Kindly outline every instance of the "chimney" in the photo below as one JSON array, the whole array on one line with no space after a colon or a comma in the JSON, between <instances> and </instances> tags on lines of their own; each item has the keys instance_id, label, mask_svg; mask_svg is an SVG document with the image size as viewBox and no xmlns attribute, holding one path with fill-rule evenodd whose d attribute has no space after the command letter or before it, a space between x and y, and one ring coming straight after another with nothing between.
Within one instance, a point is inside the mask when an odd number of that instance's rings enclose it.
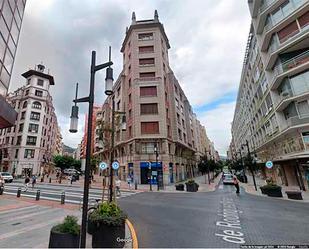
<instances>
[{"instance_id":1,"label":"chimney","mask_svg":"<svg viewBox=\"0 0 309 249\"><path fill-rule=\"evenodd\" d=\"M154 15L154 19L157 23L159 20L159 18L157 10L155 10Z\"/></svg>"},{"instance_id":2,"label":"chimney","mask_svg":"<svg viewBox=\"0 0 309 249\"><path fill-rule=\"evenodd\" d=\"M38 64L37 67L37 71L42 72L43 73L45 69L45 66L41 64Z\"/></svg>"},{"instance_id":3,"label":"chimney","mask_svg":"<svg viewBox=\"0 0 309 249\"><path fill-rule=\"evenodd\" d=\"M135 24L136 22L136 17L135 12L132 12L132 16L131 21L132 19L132 24Z\"/></svg>"}]
</instances>

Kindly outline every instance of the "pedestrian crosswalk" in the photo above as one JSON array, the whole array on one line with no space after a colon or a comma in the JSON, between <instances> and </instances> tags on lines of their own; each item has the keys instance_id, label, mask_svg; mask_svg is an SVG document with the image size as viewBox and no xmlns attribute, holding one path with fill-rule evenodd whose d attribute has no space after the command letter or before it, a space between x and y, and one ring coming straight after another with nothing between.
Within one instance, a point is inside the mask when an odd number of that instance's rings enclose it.
<instances>
[{"instance_id":1,"label":"pedestrian crosswalk","mask_svg":"<svg viewBox=\"0 0 309 249\"><path fill-rule=\"evenodd\" d=\"M17 195L18 189L21 189L21 196L23 197L36 198L37 192L39 189L40 199L55 201L60 202L62 193L64 194L66 203L81 204L83 197L83 189L81 188L74 187L61 185L57 186L53 185L38 185L33 188L29 188L26 192L24 185L20 183L15 183L11 184L6 184L5 186L4 193L10 195ZM97 189L89 189L89 200L103 199L103 190ZM121 192L120 196L116 196L116 199L128 197L136 194L137 192L126 190ZM104 200L108 200L108 190L104 190Z\"/></svg>"},{"instance_id":2,"label":"pedestrian crosswalk","mask_svg":"<svg viewBox=\"0 0 309 249\"><path fill-rule=\"evenodd\" d=\"M66 215L74 215L80 218L80 211L76 210L77 211L70 210L37 205L29 204L29 206L23 207L18 207L10 209L11 210L0 211L0 248L4 247L6 248L10 247L15 248L22 248L20 247L30 248L35 247L39 244L44 247L48 247L48 241L50 230L53 226L59 223L63 220Z\"/></svg>"}]
</instances>

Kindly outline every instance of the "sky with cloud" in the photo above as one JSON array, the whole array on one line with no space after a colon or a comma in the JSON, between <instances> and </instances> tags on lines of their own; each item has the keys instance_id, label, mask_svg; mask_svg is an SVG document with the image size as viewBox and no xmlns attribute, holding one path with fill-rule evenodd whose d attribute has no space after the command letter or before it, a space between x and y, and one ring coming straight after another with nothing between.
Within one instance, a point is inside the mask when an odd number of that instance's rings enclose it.
<instances>
[{"instance_id":1,"label":"sky with cloud","mask_svg":"<svg viewBox=\"0 0 309 249\"><path fill-rule=\"evenodd\" d=\"M89 91L89 71L91 51L97 50L97 64L108 60L108 45L112 46L112 57L114 64L114 79L122 69L122 56L120 49L125 33L126 26L130 26L132 10L136 12L137 20L153 18L154 10L158 10L160 20L163 24L171 45L169 53L171 66L199 118L206 127L208 135L221 155L225 155L230 141L230 125L232 121L235 103L250 22L249 10L246 1L232 0L155 0L151 1L139 0L86 0L28 0L26 7L11 83L10 90L14 90L25 83L21 74L38 63L43 63L54 77L56 84L50 88L53 97L59 124L62 131L64 143L75 148L80 141L83 134L84 122L84 115L87 110L87 105L80 105L80 114L79 131L76 135L68 133L70 112L76 82L79 82L80 89L79 96L86 96ZM104 102L104 72L96 74L96 83L95 100L98 105Z\"/></svg>"}]
</instances>

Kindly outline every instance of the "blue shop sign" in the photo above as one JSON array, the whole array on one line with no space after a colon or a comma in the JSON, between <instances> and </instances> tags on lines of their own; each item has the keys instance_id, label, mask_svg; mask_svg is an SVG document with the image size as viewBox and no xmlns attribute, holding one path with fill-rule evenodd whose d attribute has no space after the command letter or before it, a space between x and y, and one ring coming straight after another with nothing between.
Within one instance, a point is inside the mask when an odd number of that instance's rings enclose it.
<instances>
[{"instance_id":1,"label":"blue shop sign","mask_svg":"<svg viewBox=\"0 0 309 249\"><path fill-rule=\"evenodd\" d=\"M156 162L151 162L151 168L157 168L155 167L162 168L162 162L158 162L156 165ZM143 168L149 168L149 162L140 162L140 167Z\"/></svg>"}]
</instances>

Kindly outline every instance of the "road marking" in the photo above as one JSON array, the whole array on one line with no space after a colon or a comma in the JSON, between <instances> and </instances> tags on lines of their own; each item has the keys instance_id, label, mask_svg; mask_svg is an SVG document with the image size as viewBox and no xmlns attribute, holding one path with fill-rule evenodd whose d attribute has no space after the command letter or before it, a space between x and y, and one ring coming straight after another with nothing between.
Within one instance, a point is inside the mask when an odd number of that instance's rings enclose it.
<instances>
[{"instance_id":1,"label":"road marking","mask_svg":"<svg viewBox=\"0 0 309 249\"><path fill-rule=\"evenodd\" d=\"M28 232L33 230L38 229L54 224L62 221L63 219L63 217L57 219L55 219L51 221L44 223L42 223L34 225L28 225L28 226L21 229L16 230L8 233L2 234L0 236L0 241L3 240L8 239L8 238L16 236L20 234Z\"/></svg>"},{"instance_id":2,"label":"road marking","mask_svg":"<svg viewBox=\"0 0 309 249\"><path fill-rule=\"evenodd\" d=\"M241 244L245 243L244 234L243 232L237 231L242 229L240 220L239 215L240 211L238 211L233 199L224 197L222 200L222 213L218 214L219 217L220 215L220 221L217 221L216 224L217 226L229 229L224 230L220 233L215 233L215 236L221 237L224 241L237 244Z\"/></svg>"}]
</instances>

